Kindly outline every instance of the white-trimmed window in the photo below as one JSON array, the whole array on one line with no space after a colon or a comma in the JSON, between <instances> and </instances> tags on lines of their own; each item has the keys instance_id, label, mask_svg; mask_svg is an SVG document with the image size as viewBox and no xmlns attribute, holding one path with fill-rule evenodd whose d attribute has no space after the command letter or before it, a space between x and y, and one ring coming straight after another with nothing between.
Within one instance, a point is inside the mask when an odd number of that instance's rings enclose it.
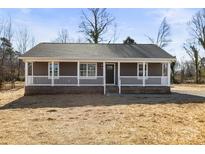
<instances>
[{"instance_id":1,"label":"white-trimmed window","mask_svg":"<svg viewBox=\"0 0 205 154\"><path fill-rule=\"evenodd\" d=\"M89 77L87 78L92 77L90 78L95 77L97 76L97 64L95 63L80 63L80 77Z\"/></svg>"},{"instance_id":2,"label":"white-trimmed window","mask_svg":"<svg viewBox=\"0 0 205 154\"><path fill-rule=\"evenodd\" d=\"M143 63L138 63L137 66L137 76L143 76ZM148 74L148 63L145 63L145 75L147 78Z\"/></svg>"},{"instance_id":3,"label":"white-trimmed window","mask_svg":"<svg viewBox=\"0 0 205 154\"><path fill-rule=\"evenodd\" d=\"M60 63L56 62L54 64L54 78L58 77L57 78L60 76L59 75L59 64ZM48 76L51 77L52 77L52 64L50 61L48 64Z\"/></svg>"},{"instance_id":4,"label":"white-trimmed window","mask_svg":"<svg viewBox=\"0 0 205 154\"><path fill-rule=\"evenodd\" d=\"M162 76L167 76L168 72L168 64L167 63L163 63L162 66Z\"/></svg>"}]
</instances>

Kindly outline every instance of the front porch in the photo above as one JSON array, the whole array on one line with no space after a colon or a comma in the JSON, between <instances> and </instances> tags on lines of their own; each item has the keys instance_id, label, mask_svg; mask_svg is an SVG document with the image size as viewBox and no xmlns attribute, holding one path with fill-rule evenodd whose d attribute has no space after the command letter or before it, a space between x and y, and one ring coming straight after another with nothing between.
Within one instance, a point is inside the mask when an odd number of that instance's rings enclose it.
<instances>
[{"instance_id":1,"label":"front porch","mask_svg":"<svg viewBox=\"0 0 205 154\"><path fill-rule=\"evenodd\" d=\"M105 61L99 62L71 61L25 61L25 86L31 88L40 87L46 89L45 87L49 87L54 89L58 87L65 87L63 89L70 89L75 92L81 89L81 91L86 91L86 89L93 89L90 91L99 91L103 90L102 93L106 94L108 87L112 86L116 87L119 94L124 93L124 89L130 89L130 90L134 88L139 90L146 87L154 87L160 89L160 87L170 87L170 62L158 62L154 61L146 62L145 61L133 62L113 61L115 62Z\"/></svg>"}]
</instances>

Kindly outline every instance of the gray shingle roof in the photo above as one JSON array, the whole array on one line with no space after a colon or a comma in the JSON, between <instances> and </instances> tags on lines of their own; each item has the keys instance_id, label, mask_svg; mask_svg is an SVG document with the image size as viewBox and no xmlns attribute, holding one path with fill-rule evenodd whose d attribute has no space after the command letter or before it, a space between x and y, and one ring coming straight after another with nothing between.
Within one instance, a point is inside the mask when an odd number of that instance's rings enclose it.
<instances>
[{"instance_id":1,"label":"gray shingle roof","mask_svg":"<svg viewBox=\"0 0 205 154\"><path fill-rule=\"evenodd\" d=\"M53 58L74 59L104 59L133 58L175 58L169 54L164 50L153 44L136 44L132 45L118 44L102 44L74 43L68 43L64 44L58 43L40 43L21 56L22 59L26 57L42 57L40 58L46 57Z\"/></svg>"}]
</instances>

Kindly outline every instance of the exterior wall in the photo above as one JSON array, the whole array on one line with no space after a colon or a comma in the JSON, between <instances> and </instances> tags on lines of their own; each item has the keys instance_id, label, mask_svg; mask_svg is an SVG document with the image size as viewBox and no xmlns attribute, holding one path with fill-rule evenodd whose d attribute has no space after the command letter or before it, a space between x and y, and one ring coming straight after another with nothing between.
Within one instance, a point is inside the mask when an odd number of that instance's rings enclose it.
<instances>
[{"instance_id":1,"label":"exterior wall","mask_svg":"<svg viewBox=\"0 0 205 154\"><path fill-rule=\"evenodd\" d=\"M77 62L60 62L59 65L59 75L62 76L77 76Z\"/></svg>"},{"instance_id":2,"label":"exterior wall","mask_svg":"<svg viewBox=\"0 0 205 154\"><path fill-rule=\"evenodd\" d=\"M149 63L148 66L148 76L162 76L162 64L160 63Z\"/></svg>"},{"instance_id":3,"label":"exterior wall","mask_svg":"<svg viewBox=\"0 0 205 154\"><path fill-rule=\"evenodd\" d=\"M59 75L62 76L77 76L77 62L59 62ZM45 75L46 77L48 74L48 62L34 62L33 65L33 71L34 75L39 76L37 75L41 76ZM97 75L99 76L103 76L103 63L97 63ZM31 73L28 74L31 75Z\"/></svg>"},{"instance_id":4,"label":"exterior wall","mask_svg":"<svg viewBox=\"0 0 205 154\"><path fill-rule=\"evenodd\" d=\"M120 66L121 67L120 74L122 76L137 76L137 63L121 63ZM161 76L162 74L162 64L160 63L148 63L148 75L151 76Z\"/></svg>"},{"instance_id":5,"label":"exterior wall","mask_svg":"<svg viewBox=\"0 0 205 154\"><path fill-rule=\"evenodd\" d=\"M120 66L120 75L123 76L137 76L137 63L121 63Z\"/></svg>"},{"instance_id":6,"label":"exterior wall","mask_svg":"<svg viewBox=\"0 0 205 154\"><path fill-rule=\"evenodd\" d=\"M55 87L49 86L28 86L26 87L25 88L25 95L29 95L46 94L103 94L103 86L80 86L82 87L74 86L53 86ZM125 86L127 87L121 87L121 93L124 94L169 94L170 92L170 87L164 87L160 86L156 87L140 87L134 86L136 87ZM118 93L118 87L116 86L109 86L111 87L107 87L107 92L114 93Z\"/></svg>"},{"instance_id":7,"label":"exterior wall","mask_svg":"<svg viewBox=\"0 0 205 154\"><path fill-rule=\"evenodd\" d=\"M97 63L97 75L99 76L103 76L103 63Z\"/></svg>"},{"instance_id":8,"label":"exterior wall","mask_svg":"<svg viewBox=\"0 0 205 154\"><path fill-rule=\"evenodd\" d=\"M59 65L60 70L59 71L60 76L76 76L77 74L77 63L75 62L60 62ZM121 67L120 74L122 76L136 76L137 74L137 63L121 63L120 66ZM48 75L48 62L34 62L33 65L33 71L34 75ZM160 63L149 63L148 66L148 75L151 76L161 76L162 74L162 64ZM97 63L97 75L99 76L103 76L103 63ZM118 75L118 65L119 64L115 63L115 82L117 85ZM31 73L28 74L31 75Z\"/></svg>"},{"instance_id":9,"label":"exterior wall","mask_svg":"<svg viewBox=\"0 0 205 154\"><path fill-rule=\"evenodd\" d=\"M48 74L48 62L34 62L33 65L33 75L36 76L47 76Z\"/></svg>"}]
</instances>

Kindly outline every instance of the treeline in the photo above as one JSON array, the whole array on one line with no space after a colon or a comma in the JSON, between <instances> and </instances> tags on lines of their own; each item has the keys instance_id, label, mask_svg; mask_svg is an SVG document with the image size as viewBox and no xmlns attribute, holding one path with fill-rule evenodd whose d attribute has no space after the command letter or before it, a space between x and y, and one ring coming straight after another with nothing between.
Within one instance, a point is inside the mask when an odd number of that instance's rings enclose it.
<instances>
[{"instance_id":1,"label":"treeline","mask_svg":"<svg viewBox=\"0 0 205 154\"><path fill-rule=\"evenodd\" d=\"M21 78L24 74L24 67L22 62L18 58L21 54L25 53L27 50L35 45L35 41L34 37L30 34L27 28L22 26L20 27L15 31L13 26L12 19L10 18L8 19L1 19L0 22L0 88L2 87L4 82L11 82L11 86L14 87L15 85L15 81L19 80L23 80L25 79Z\"/></svg>"},{"instance_id":2,"label":"treeline","mask_svg":"<svg viewBox=\"0 0 205 154\"><path fill-rule=\"evenodd\" d=\"M205 58L200 55L200 54L205 53L205 9L201 9L203 10L198 11L187 24L189 29L190 36L187 40L183 45L183 47L185 51L189 56L191 60L187 60L183 59L179 62L175 62L173 66L173 82L176 83L188 83L192 82L199 83L205 83Z\"/></svg>"}]
</instances>

